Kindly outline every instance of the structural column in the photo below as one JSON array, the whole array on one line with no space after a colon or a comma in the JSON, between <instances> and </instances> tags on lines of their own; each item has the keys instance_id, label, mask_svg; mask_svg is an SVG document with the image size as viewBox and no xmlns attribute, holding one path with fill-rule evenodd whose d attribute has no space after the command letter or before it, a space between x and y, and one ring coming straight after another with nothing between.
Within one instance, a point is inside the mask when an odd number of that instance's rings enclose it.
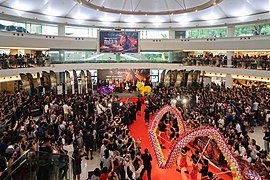
<instances>
[{"instance_id":1,"label":"structural column","mask_svg":"<svg viewBox=\"0 0 270 180\"><path fill-rule=\"evenodd\" d=\"M234 51L227 51L226 55L227 57L227 67L232 67L232 58L234 55Z\"/></svg>"},{"instance_id":2,"label":"structural column","mask_svg":"<svg viewBox=\"0 0 270 180\"><path fill-rule=\"evenodd\" d=\"M65 25L59 24L58 25L58 36L65 36Z\"/></svg>"},{"instance_id":3,"label":"structural column","mask_svg":"<svg viewBox=\"0 0 270 180\"><path fill-rule=\"evenodd\" d=\"M227 27L228 29L227 37L234 37L235 35L235 26L233 25L231 25Z\"/></svg>"},{"instance_id":4,"label":"structural column","mask_svg":"<svg viewBox=\"0 0 270 180\"><path fill-rule=\"evenodd\" d=\"M225 88L232 88L233 86L233 79L231 74L226 74L225 81Z\"/></svg>"},{"instance_id":5,"label":"structural column","mask_svg":"<svg viewBox=\"0 0 270 180\"><path fill-rule=\"evenodd\" d=\"M175 31L170 29L169 32L169 39L175 39Z\"/></svg>"},{"instance_id":6,"label":"structural column","mask_svg":"<svg viewBox=\"0 0 270 180\"><path fill-rule=\"evenodd\" d=\"M59 60L60 62L64 62L65 60L65 51L64 50L60 50L59 53Z\"/></svg>"}]
</instances>

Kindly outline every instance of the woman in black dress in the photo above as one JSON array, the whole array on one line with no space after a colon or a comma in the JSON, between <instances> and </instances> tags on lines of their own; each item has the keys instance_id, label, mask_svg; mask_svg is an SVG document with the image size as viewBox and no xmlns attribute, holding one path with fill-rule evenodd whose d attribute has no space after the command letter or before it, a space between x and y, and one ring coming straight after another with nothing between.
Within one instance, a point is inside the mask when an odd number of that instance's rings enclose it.
<instances>
[{"instance_id":1,"label":"woman in black dress","mask_svg":"<svg viewBox=\"0 0 270 180\"><path fill-rule=\"evenodd\" d=\"M140 97L138 97L137 106L137 111L140 116L142 103Z\"/></svg>"}]
</instances>

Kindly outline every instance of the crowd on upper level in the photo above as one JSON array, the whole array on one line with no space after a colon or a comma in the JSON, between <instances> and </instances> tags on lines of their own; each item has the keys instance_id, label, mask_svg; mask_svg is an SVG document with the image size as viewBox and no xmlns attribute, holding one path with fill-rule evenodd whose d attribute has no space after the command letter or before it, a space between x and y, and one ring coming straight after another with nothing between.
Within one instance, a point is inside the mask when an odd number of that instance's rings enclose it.
<instances>
[{"instance_id":1,"label":"crowd on upper level","mask_svg":"<svg viewBox=\"0 0 270 180\"><path fill-rule=\"evenodd\" d=\"M230 58L231 63L228 63L228 57L225 55L214 55L210 53L211 54L201 55L191 55L183 59L183 64L191 65L206 66L228 67L239 68L252 69L256 69L269 70L270 68L270 59L267 55L259 56L261 55L256 56L242 55L235 55Z\"/></svg>"},{"instance_id":2,"label":"crowd on upper level","mask_svg":"<svg viewBox=\"0 0 270 180\"><path fill-rule=\"evenodd\" d=\"M0 54L0 63L1 69L17 68L30 67L35 67L37 66L42 67L46 65L49 57L43 54L37 55L23 55L19 54L14 55Z\"/></svg>"},{"instance_id":3,"label":"crowd on upper level","mask_svg":"<svg viewBox=\"0 0 270 180\"><path fill-rule=\"evenodd\" d=\"M137 102L123 101L116 96L81 95L77 94L61 96L57 96L52 93L44 95L29 96L21 92L11 95L2 92L0 99L0 115L1 119L0 130L0 172L3 178L11 173L5 169L11 166L25 152L29 149L32 166L31 174L26 167L17 174L12 174L13 177L24 174L23 178L28 178L36 175L38 179L50 179L54 171L60 179L66 179L68 169L71 162L74 173L79 180L82 169L81 164L83 157L90 161L93 159L93 151L99 151L101 164L91 173L90 180L107 179L140 179L146 170L151 179L151 156L148 150L142 152L140 145L141 139L135 139L130 135L129 126L136 121L136 114L142 110L142 104L146 103L146 108L143 112L148 124L150 113L154 113L166 104L179 107L182 111L185 122L189 128L208 126L219 128L235 155L249 164L253 165L265 179L269 179L270 163L266 156L269 152L270 100L270 89L256 87L228 88L213 85L202 88L154 88L153 94L144 101L139 97ZM250 139L248 134L254 132L255 125L264 128L265 135L264 139L265 147L260 147L254 139ZM174 124L174 118L170 117L161 121L168 132L168 138L177 138L177 131L173 128L167 128ZM42 113L37 119L32 118L33 107L41 107ZM68 161L66 146L73 146L73 161ZM58 170L52 169L51 155L57 155ZM181 102L185 97L186 103Z\"/></svg>"}]
</instances>

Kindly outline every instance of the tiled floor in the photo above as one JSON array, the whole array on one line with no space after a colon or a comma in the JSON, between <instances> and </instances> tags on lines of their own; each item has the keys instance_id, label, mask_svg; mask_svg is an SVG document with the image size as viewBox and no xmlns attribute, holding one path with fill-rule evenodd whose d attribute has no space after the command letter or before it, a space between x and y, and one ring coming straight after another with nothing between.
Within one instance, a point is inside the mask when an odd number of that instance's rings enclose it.
<instances>
[{"instance_id":1,"label":"tiled floor","mask_svg":"<svg viewBox=\"0 0 270 180\"><path fill-rule=\"evenodd\" d=\"M85 160L85 158L83 158L82 165L81 163L82 169L81 180L86 180L88 177L88 173L89 171L93 171L96 168L100 168L100 158L98 150L97 152L93 152L93 155L94 159L92 160Z\"/></svg>"},{"instance_id":2,"label":"tiled floor","mask_svg":"<svg viewBox=\"0 0 270 180\"><path fill-rule=\"evenodd\" d=\"M255 139L258 145L263 149L264 149L264 144L263 140L264 134L262 126L259 126L254 128L254 133L250 133L247 135L249 135L251 139Z\"/></svg>"}]
</instances>

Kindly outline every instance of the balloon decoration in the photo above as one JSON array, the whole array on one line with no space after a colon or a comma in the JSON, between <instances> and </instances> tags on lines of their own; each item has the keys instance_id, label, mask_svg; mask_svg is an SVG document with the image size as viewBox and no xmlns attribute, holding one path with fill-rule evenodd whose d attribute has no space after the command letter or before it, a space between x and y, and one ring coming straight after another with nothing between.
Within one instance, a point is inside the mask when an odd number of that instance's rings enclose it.
<instances>
[{"instance_id":1,"label":"balloon decoration","mask_svg":"<svg viewBox=\"0 0 270 180\"><path fill-rule=\"evenodd\" d=\"M253 179L261 180L260 176L255 172L251 170L248 171L241 167L236 157L235 158L224 138L218 129L212 128L199 128L191 130L187 130L180 112L177 108L167 105L161 109L157 112L150 125L148 133L149 133L150 142L155 153L157 160L159 168L166 169L172 167L175 163L178 158L182 148L184 148L187 144L191 142L198 137L202 137L206 136L213 139L217 144L229 165L232 172L233 178L234 180L238 180L242 179L243 175L251 177ZM161 148L158 138L157 131L159 122L163 116L168 110L176 115L178 122L180 136L179 136L178 140L174 146L167 159L165 159L164 155Z\"/></svg>"},{"instance_id":2,"label":"balloon decoration","mask_svg":"<svg viewBox=\"0 0 270 180\"><path fill-rule=\"evenodd\" d=\"M147 96L150 95L152 88L149 86L144 86L144 82L142 82L138 81L136 85L137 89L139 90L141 95L143 96Z\"/></svg>"},{"instance_id":3,"label":"balloon decoration","mask_svg":"<svg viewBox=\"0 0 270 180\"><path fill-rule=\"evenodd\" d=\"M110 94L112 91L113 93L113 91L116 87L117 86L113 83L110 83L109 86L101 86L99 90L99 94L102 96L106 94Z\"/></svg>"}]
</instances>

